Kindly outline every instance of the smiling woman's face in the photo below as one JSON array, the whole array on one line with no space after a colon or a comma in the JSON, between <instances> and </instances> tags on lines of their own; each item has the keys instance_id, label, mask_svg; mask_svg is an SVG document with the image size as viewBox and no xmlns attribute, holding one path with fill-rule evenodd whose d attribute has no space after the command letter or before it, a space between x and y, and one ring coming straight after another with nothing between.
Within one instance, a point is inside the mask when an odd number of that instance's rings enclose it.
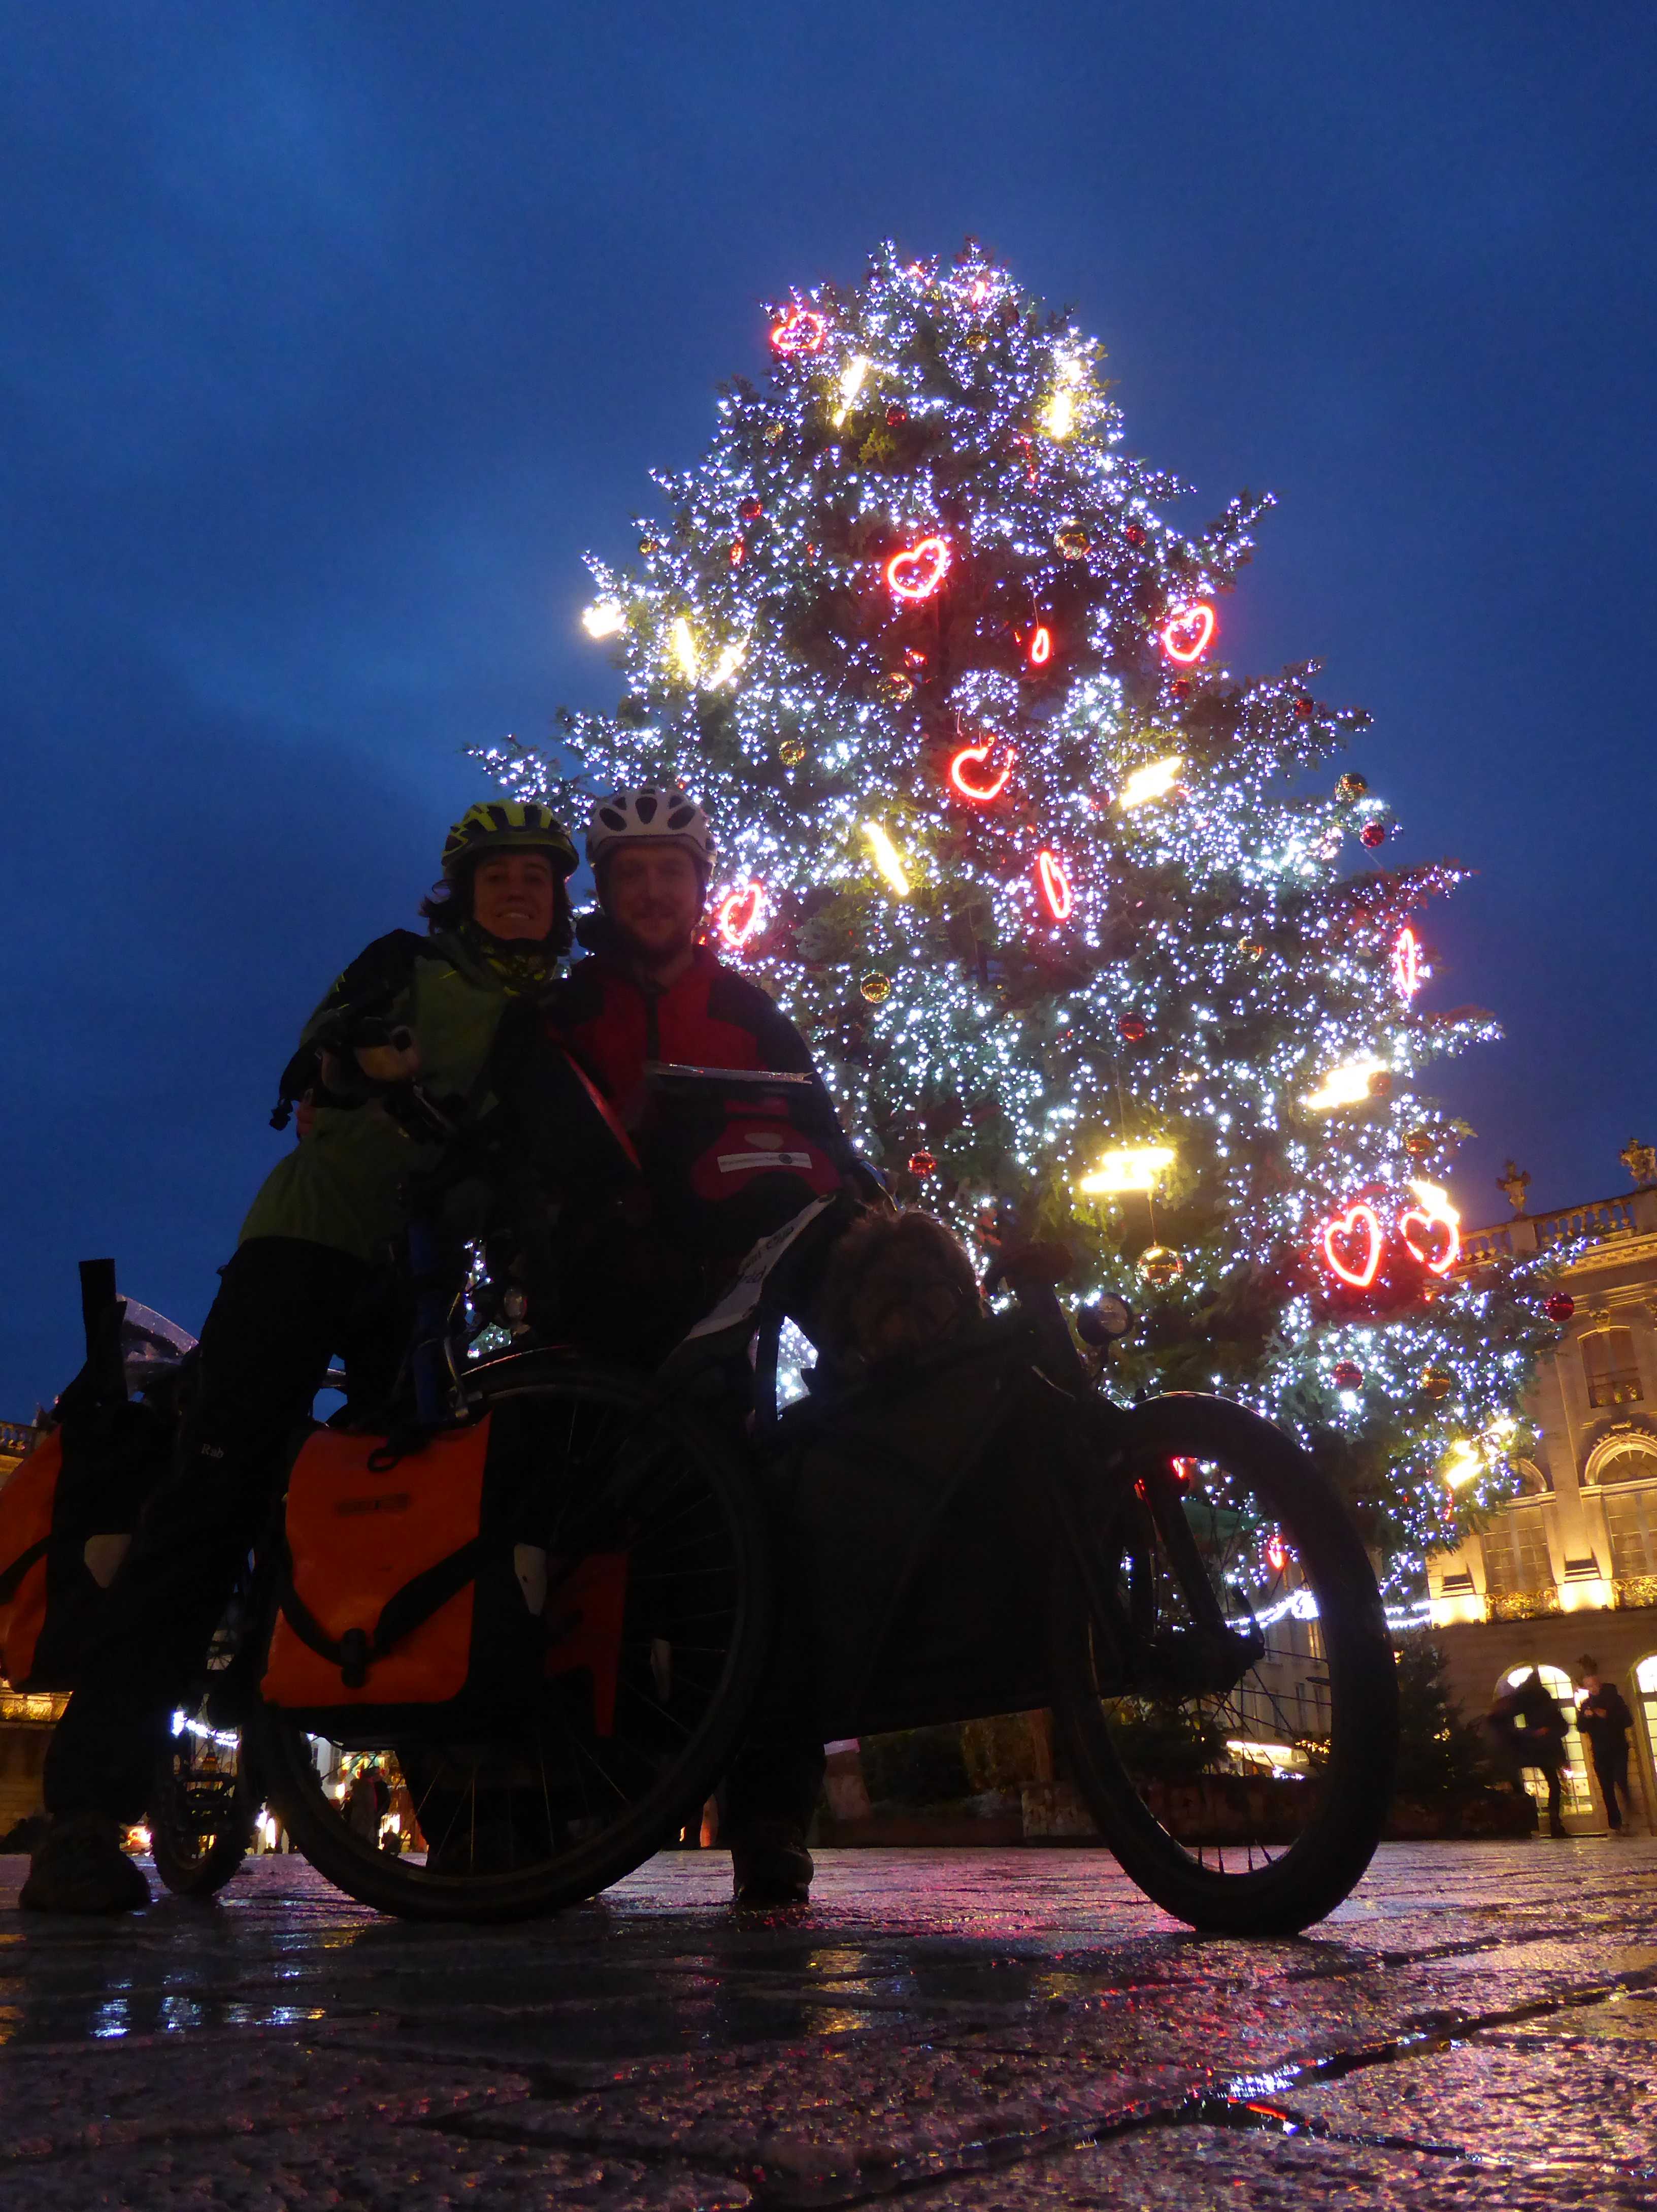
<instances>
[{"instance_id":1,"label":"smiling woman's face","mask_svg":"<svg viewBox=\"0 0 1657 2212\"><path fill-rule=\"evenodd\" d=\"M472 879L472 915L478 926L500 939L543 939L552 928L555 909L556 881L550 860L543 852L505 852L486 857L476 865Z\"/></svg>"}]
</instances>

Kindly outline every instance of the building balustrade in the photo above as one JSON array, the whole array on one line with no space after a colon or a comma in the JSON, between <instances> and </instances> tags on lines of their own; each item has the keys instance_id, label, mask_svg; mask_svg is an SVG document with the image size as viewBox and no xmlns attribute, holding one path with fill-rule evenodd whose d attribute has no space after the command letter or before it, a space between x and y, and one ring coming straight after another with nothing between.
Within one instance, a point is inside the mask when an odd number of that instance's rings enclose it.
<instances>
[{"instance_id":1,"label":"building balustrade","mask_svg":"<svg viewBox=\"0 0 1657 2212\"><path fill-rule=\"evenodd\" d=\"M1558 1613L1562 1610L1558 1589L1551 1584L1543 1588L1501 1593L1489 1592L1485 1601L1487 1618L1493 1621L1526 1620Z\"/></svg>"}]
</instances>

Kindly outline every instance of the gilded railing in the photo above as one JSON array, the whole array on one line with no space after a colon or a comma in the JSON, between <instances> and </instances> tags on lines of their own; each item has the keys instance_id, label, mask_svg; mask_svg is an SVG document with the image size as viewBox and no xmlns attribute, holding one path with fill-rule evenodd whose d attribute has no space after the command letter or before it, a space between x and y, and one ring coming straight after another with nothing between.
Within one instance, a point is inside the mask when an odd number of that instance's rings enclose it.
<instances>
[{"instance_id":1,"label":"gilded railing","mask_svg":"<svg viewBox=\"0 0 1657 2212\"><path fill-rule=\"evenodd\" d=\"M1493 1621L1522 1620L1557 1613L1561 1610L1557 1586L1550 1585L1545 1588L1503 1593L1487 1592L1487 1618Z\"/></svg>"}]
</instances>

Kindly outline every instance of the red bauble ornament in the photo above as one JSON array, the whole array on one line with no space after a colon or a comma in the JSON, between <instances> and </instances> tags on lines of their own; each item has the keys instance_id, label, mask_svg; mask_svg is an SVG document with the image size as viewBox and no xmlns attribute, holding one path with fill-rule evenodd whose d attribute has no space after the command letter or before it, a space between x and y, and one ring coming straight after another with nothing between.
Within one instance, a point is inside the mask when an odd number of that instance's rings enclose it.
<instances>
[{"instance_id":1,"label":"red bauble ornament","mask_svg":"<svg viewBox=\"0 0 1657 2212\"><path fill-rule=\"evenodd\" d=\"M1184 700L1191 695L1192 684L1188 678L1181 677L1174 679L1168 687L1170 695L1174 700Z\"/></svg>"},{"instance_id":2,"label":"red bauble ornament","mask_svg":"<svg viewBox=\"0 0 1657 2212\"><path fill-rule=\"evenodd\" d=\"M1120 1036L1127 1042L1136 1043L1144 1040L1149 1033L1149 1025L1145 1019L1138 1013L1129 1012L1120 1017L1117 1025Z\"/></svg>"},{"instance_id":3,"label":"red bauble ornament","mask_svg":"<svg viewBox=\"0 0 1657 2212\"><path fill-rule=\"evenodd\" d=\"M1143 545L1146 539L1146 533L1144 528L1136 523L1129 523L1124 526L1123 535L1128 544L1137 548Z\"/></svg>"},{"instance_id":4,"label":"red bauble ornament","mask_svg":"<svg viewBox=\"0 0 1657 2212\"><path fill-rule=\"evenodd\" d=\"M1317 709L1315 702L1307 697L1301 697L1295 702L1295 713L1302 719L1310 719L1315 715Z\"/></svg>"},{"instance_id":5,"label":"red bauble ornament","mask_svg":"<svg viewBox=\"0 0 1657 2212\"><path fill-rule=\"evenodd\" d=\"M740 536L731 542L728 550L729 563L733 568L741 566L747 557L747 550L745 542Z\"/></svg>"},{"instance_id":6,"label":"red bauble ornament","mask_svg":"<svg viewBox=\"0 0 1657 2212\"><path fill-rule=\"evenodd\" d=\"M1381 823L1373 821L1364 824L1360 832L1360 841L1364 847L1372 849L1378 848L1385 842L1387 833L1385 826Z\"/></svg>"},{"instance_id":7,"label":"red bauble ornament","mask_svg":"<svg viewBox=\"0 0 1657 2212\"><path fill-rule=\"evenodd\" d=\"M937 1164L934 1156L928 1152L920 1151L909 1156L908 1172L918 1178L923 1178L933 1173Z\"/></svg>"},{"instance_id":8,"label":"red bauble ornament","mask_svg":"<svg viewBox=\"0 0 1657 2212\"><path fill-rule=\"evenodd\" d=\"M1351 1360L1342 1360L1336 1363L1332 1370L1332 1379L1338 1388L1343 1389L1353 1389L1360 1386L1363 1379L1363 1369Z\"/></svg>"},{"instance_id":9,"label":"red bauble ornament","mask_svg":"<svg viewBox=\"0 0 1657 2212\"><path fill-rule=\"evenodd\" d=\"M1544 1311L1549 1319L1562 1325L1573 1316L1575 1310L1575 1302L1569 1293L1557 1291L1548 1296L1544 1304Z\"/></svg>"},{"instance_id":10,"label":"red bauble ornament","mask_svg":"<svg viewBox=\"0 0 1657 2212\"><path fill-rule=\"evenodd\" d=\"M759 518L763 511L762 503L758 497L750 495L741 501L738 510L739 517L745 521L751 521Z\"/></svg>"},{"instance_id":11,"label":"red bauble ornament","mask_svg":"<svg viewBox=\"0 0 1657 2212\"><path fill-rule=\"evenodd\" d=\"M895 404L888 408L886 414L886 421L889 427L895 428L900 427L910 420L907 407Z\"/></svg>"}]
</instances>

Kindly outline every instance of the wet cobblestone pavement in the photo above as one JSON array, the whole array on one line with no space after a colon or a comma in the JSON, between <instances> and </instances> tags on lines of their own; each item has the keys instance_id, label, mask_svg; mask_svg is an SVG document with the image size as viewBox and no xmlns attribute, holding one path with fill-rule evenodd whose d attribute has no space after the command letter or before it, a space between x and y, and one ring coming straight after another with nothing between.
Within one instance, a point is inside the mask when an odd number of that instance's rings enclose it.
<instances>
[{"instance_id":1,"label":"wet cobblestone pavement","mask_svg":"<svg viewBox=\"0 0 1657 2212\"><path fill-rule=\"evenodd\" d=\"M1641 1840L1387 1847L1343 1911L1297 1942L1199 1942L1142 1900L1103 1851L827 1853L810 1909L736 1917L725 1906L729 1862L718 1853L665 1855L592 1905L527 1929L416 1928L379 1919L339 1896L294 1857L254 1862L213 1906L167 1899L125 1923L35 1922L10 1911L24 1863L0 1859L0 2212L435 2212L549 2207L668 2212L867 2204L895 2195L912 2211L1238 2206L1657 2208L1657 1843Z\"/></svg>"}]
</instances>

